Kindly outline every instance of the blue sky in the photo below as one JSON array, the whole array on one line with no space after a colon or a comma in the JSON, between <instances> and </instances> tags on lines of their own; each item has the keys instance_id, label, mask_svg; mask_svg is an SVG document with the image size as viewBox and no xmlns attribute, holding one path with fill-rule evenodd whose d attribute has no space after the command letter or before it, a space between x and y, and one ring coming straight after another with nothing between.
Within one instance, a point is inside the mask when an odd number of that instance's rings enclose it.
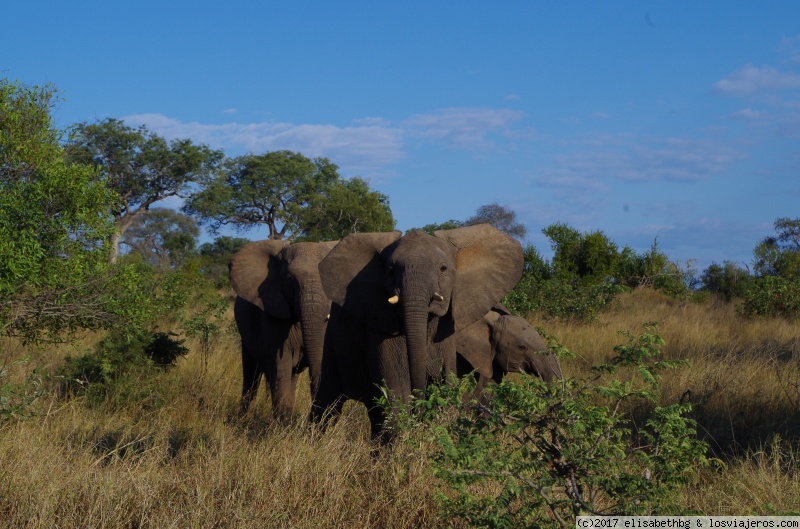
<instances>
[{"instance_id":1,"label":"blue sky","mask_svg":"<svg viewBox=\"0 0 800 529\"><path fill-rule=\"evenodd\" d=\"M529 230L529 240L548 256L549 246L540 229L559 221L584 231L601 230L619 245L646 251L655 239L673 260L695 259L698 268L727 259L748 265L757 240L774 232L772 224L777 217L800 217L800 1L498 2L264 2L140 1L135 3L30 1L5 4L0 42L0 73L28 84L54 83L66 98L55 115L59 126L111 117L146 126L167 137L188 137L235 155L285 149L331 158L344 176L362 176L389 198L400 230L472 215L480 205L495 202L511 207ZM263 234L253 230L244 235L259 239Z\"/></svg>"}]
</instances>

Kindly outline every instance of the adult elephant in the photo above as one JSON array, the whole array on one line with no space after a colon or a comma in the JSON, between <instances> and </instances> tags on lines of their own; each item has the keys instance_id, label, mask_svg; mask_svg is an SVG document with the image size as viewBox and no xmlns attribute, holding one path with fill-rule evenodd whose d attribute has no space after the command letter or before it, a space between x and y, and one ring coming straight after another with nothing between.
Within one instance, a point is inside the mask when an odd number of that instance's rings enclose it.
<instances>
[{"instance_id":1,"label":"adult elephant","mask_svg":"<svg viewBox=\"0 0 800 529\"><path fill-rule=\"evenodd\" d=\"M330 301L323 290L318 267L320 262L337 243L333 242L290 244L286 241L267 240L248 243L234 256L229 264L231 283L237 295L234 306L234 314L242 344L243 385L240 407L246 413L257 392L262 375L266 376L270 388L274 416L284 422L293 412L297 379L301 371L309 366L312 396L319 385L325 331L330 310Z\"/></svg>"},{"instance_id":2,"label":"adult elephant","mask_svg":"<svg viewBox=\"0 0 800 529\"><path fill-rule=\"evenodd\" d=\"M545 342L533 326L526 319L512 314L503 305L497 305L482 318L468 327L455 334L457 357L457 373L460 378L474 372L477 382L473 397L484 400L483 390L491 382L500 383L505 374L511 372L521 372L538 376L547 382L562 378L561 366L557 357L551 354Z\"/></svg>"},{"instance_id":3,"label":"adult elephant","mask_svg":"<svg viewBox=\"0 0 800 529\"><path fill-rule=\"evenodd\" d=\"M423 394L429 378L457 368L453 334L481 318L516 284L522 274L523 254L519 242L490 225L483 224L449 230L441 230L432 235L417 231L401 236L400 232L349 234L339 243L320 264L320 274L325 292L333 302L323 361L323 375L312 408L313 415L319 420L326 412L336 417L345 398L363 401L368 407L373 437L380 432L385 418L382 409L375 404L375 398L380 396L379 386L386 386L393 397L407 402L412 393Z\"/></svg>"}]
</instances>

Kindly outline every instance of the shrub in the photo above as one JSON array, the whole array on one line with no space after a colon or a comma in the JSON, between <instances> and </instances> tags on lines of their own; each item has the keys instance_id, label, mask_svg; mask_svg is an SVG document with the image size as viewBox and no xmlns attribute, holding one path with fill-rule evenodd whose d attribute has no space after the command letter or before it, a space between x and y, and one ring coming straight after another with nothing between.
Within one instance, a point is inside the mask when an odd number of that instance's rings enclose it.
<instances>
[{"instance_id":1,"label":"shrub","mask_svg":"<svg viewBox=\"0 0 800 529\"><path fill-rule=\"evenodd\" d=\"M184 341L175 339L176 334L157 332L136 331L113 333L99 343L94 350L76 357L68 356L57 374L61 381L62 394L71 395L88 395L96 402L101 402L112 396L122 403L137 399L149 392L149 388L141 381L152 380L164 369L174 364L178 357L188 354L188 349L182 345Z\"/></svg>"},{"instance_id":2,"label":"shrub","mask_svg":"<svg viewBox=\"0 0 800 529\"><path fill-rule=\"evenodd\" d=\"M739 308L742 313L749 316L777 316L791 319L800 317L800 281L793 281L777 276L764 276L752 280L744 295L744 301Z\"/></svg>"},{"instance_id":3,"label":"shrub","mask_svg":"<svg viewBox=\"0 0 800 529\"><path fill-rule=\"evenodd\" d=\"M585 514L620 515L676 514L682 511L675 493L679 487L696 480L698 469L709 464L706 443L697 439L694 421L688 418L690 404L654 406L662 370L681 366L686 362L658 360L659 349L665 342L648 325L639 337L624 333L628 343L616 346L614 358L593 368L593 380L568 379L550 384L524 374L518 382L507 380L491 389L491 400L485 407L474 401L462 405L463 396L475 383L468 376L460 385L433 386L428 396L399 411L398 427L406 429L420 421L420 417L437 420L422 430L441 448L433 454L432 468L444 485L437 498L444 508L441 516L463 518L469 526L494 527L574 526L576 516ZM623 411L630 402L648 402L652 410L636 427ZM414 430L408 439L419 442Z\"/></svg>"},{"instance_id":4,"label":"shrub","mask_svg":"<svg viewBox=\"0 0 800 529\"><path fill-rule=\"evenodd\" d=\"M546 281L538 281L532 276L524 276L511 292L501 301L512 311L523 314L532 312L547 318L553 318L583 320L594 320L600 311L612 303L617 295L626 289L609 281L593 284L582 284L576 281L565 281L556 278L552 278Z\"/></svg>"},{"instance_id":5,"label":"shrub","mask_svg":"<svg viewBox=\"0 0 800 529\"><path fill-rule=\"evenodd\" d=\"M689 261L685 270L680 264L670 260L666 254L658 249L657 240L654 240L650 250L639 255L631 248L626 246L621 253L615 269L615 281L630 288L645 287L651 287L664 294L674 297L688 297L691 292L688 284L692 282L694 276Z\"/></svg>"},{"instance_id":6,"label":"shrub","mask_svg":"<svg viewBox=\"0 0 800 529\"><path fill-rule=\"evenodd\" d=\"M714 261L709 267L705 269L701 277L702 287L706 291L723 296L726 301L731 301L736 298L743 298L745 295L749 286L751 278L748 271L739 267L735 263L725 260L721 266Z\"/></svg>"}]
</instances>

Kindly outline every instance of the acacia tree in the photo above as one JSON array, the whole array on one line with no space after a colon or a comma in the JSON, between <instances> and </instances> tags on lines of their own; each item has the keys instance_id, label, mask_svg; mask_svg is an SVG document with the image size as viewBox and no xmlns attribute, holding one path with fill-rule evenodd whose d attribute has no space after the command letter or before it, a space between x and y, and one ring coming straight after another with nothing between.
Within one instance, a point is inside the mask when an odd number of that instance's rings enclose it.
<instances>
[{"instance_id":1,"label":"acacia tree","mask_svg":"<svg viewBox=\"0 0 800 529\"><path fill-rule=\"evenodd\" d=\"M488 223L507 234L518 239L524 239L527 233L527 228L517 220L516 212L505 206L500 205L496 203L482 205L477 209L476 214L466 220L463 224L466 226L484 223Z\"/></svg>"},{"instance_id":2,"label":"acacia tree","mask_svg":"<svg viewBox=\"0 0 800 529\"><path fill-rule=\"evenodd\" d=\"M338 174L338 167L325 158L310 159L299 153L283 150L258 155L250 154L229 160L219 175L204 182L204 187L187 201L184 211L199 217L212 233L218 233L222 226L231 225L241 232L259 225L267 226L269 239L296 240L300 238L315 240L326 238L337 238L352 231L391 229L394 225L386 196L370 191L366 182L360 179L345 181Z\"/></svg>"},{"instance_id":3,"label":"acacia tree","mask_svg":"<svg viewBox=\"0 0 800 529\"><path fill-rule=\"evenodd\" d=\"M136 216L132 224L128 230L122 243L130 247L132 251L140 254L148 263L163 269L179 266L185 262L188 255L194 250L199 233L199 228L194 219L168 208L152 208L145 214Z\"/></svg>"},{"instance_id":4,"label":"acacia tree","mask_svg":"<svg viewBox=\"0 0 800 529\"><path fill-rule=\"evenodd\" d=\"M105 212L108 204L115 200L114 193L98 180L92 167L67 161L61 145L62 133L54 127L51 112L59 98L53 86L31 86L0 80L0 333L35 340L47 334L56 339L65 330L105 325L113 316L98 284L102 280L108 260L105 242L113 228Z\"/></svg>"},{"instance_id":5,"label":"acacia tree","mask_svg":"<svg viewBox=\"0 0 800 529\"><path fill-rule=\"evenodd\" d=\"M73 160L96 165L98 177L118 195L118 201L111 208L115 229L110 237L112 262L116 261L121 240L136 218L144 213L155 203L174 196L181 197L189 184L209 177L216 169L224 157L223 152L204 145L195 145L190 139L176 139L169 142L142 126L135 128L127 126L121 120L111 118L95 123L79 123L74 128L74 133L66 151Z\"/></svg>"}]
</instances>

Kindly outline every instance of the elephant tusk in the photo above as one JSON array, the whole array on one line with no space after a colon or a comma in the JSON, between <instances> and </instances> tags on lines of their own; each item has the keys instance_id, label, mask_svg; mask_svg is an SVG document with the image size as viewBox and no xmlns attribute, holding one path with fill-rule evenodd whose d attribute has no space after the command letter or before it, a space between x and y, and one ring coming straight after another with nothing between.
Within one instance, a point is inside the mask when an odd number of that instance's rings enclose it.
<instances>
[{"instance_id":1,"label":"elephant tusk","mask_svg":"<svg viewBox=\"0 0 800 529\"><path fill-rule=\"evenodd\" d=\"M440 294L441 293L435 292L433 296L433 298L439 301L444 301L444 297Z\"/></svg>"},{"instance_id":2,"label":"elephant tusk","mask_svg":"<svg viewBox=\"0 0 800 529\"><path fill-rule=\"evenodd\" d=\"M330 318L330 314L327 314L325 320L326 321L328 321Z\"/></svg>"},{"instance_id":3,"label":"elephant tusk","mask_svg":"<svg viewBox=\"0 0 800 529\"><path fill-rule=\"evenodd\" d=\"M389 298L388 301L391 304L397 304L399 301L399 297L396 293L395 295Z\"/></svg>"}]
</instances>

